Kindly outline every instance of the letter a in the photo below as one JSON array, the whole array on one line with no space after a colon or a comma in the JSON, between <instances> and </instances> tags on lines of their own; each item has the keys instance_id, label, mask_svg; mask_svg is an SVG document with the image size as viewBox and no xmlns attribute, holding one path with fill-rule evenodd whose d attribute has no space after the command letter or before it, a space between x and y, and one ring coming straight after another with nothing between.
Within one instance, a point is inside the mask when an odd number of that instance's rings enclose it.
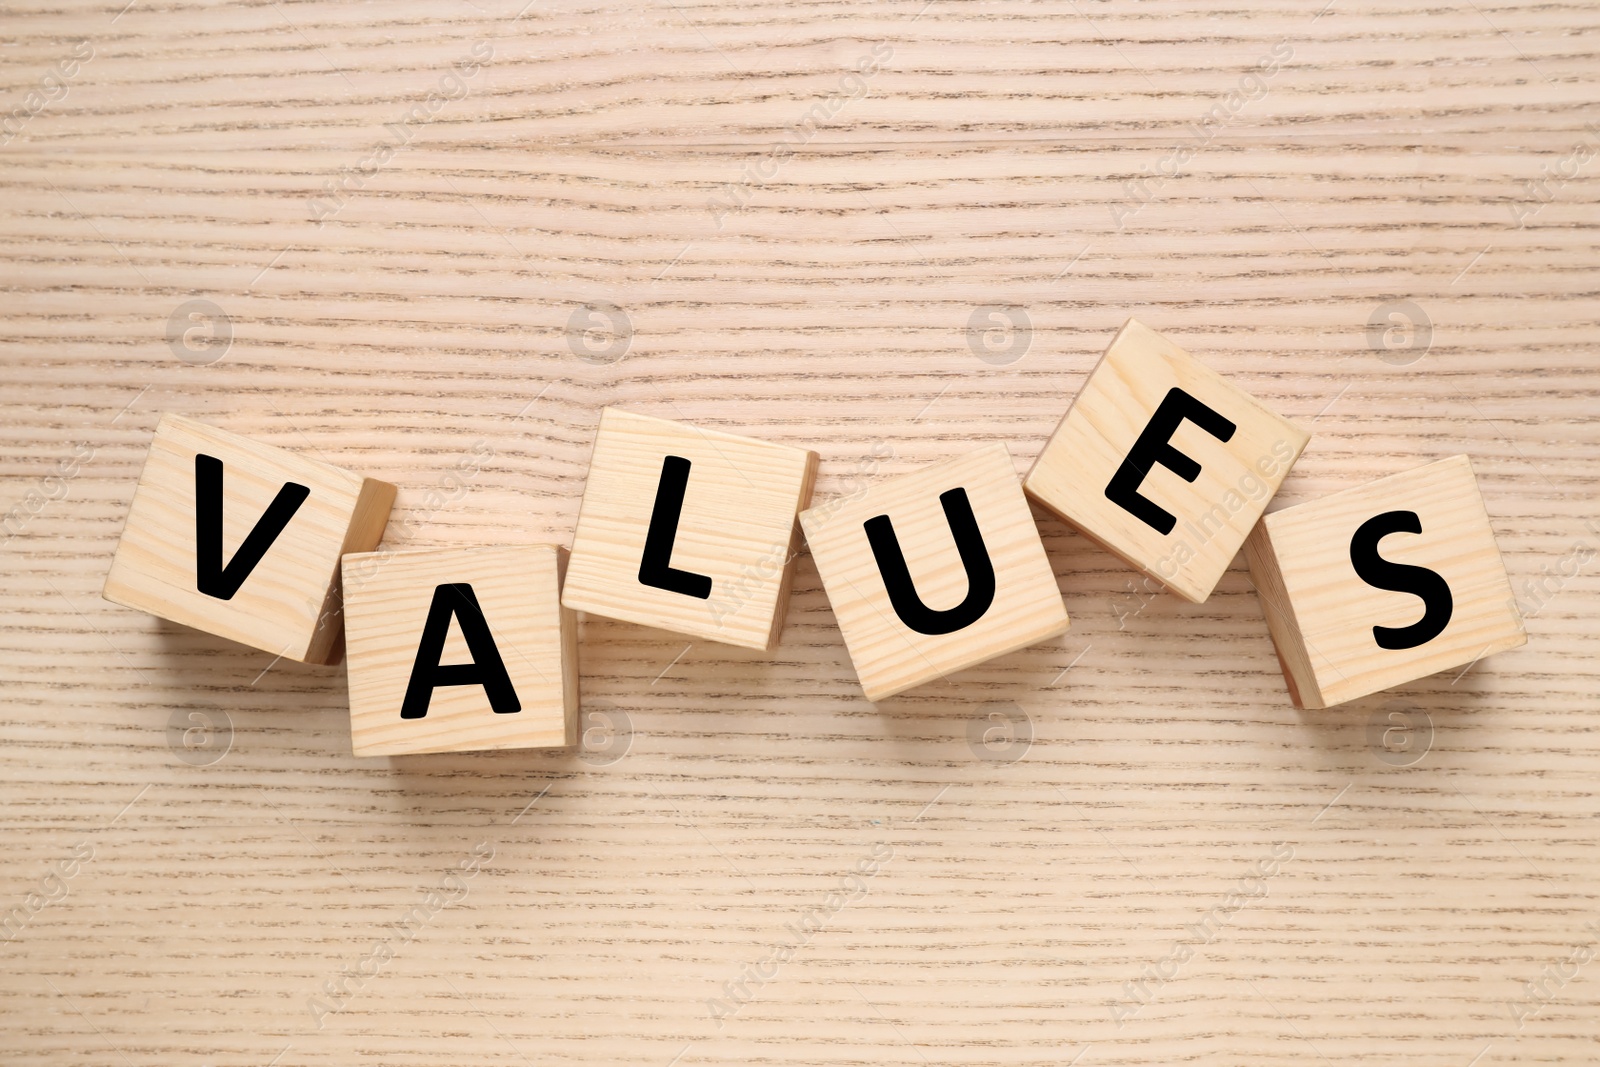
<instances>
[{"instance_id":1,"label":"letter a","mask_svg":"<svg viewBox=\"0 0 1600 1067\"><path fill-rule=\"evenodd\" d=\"M466 582L436 586L401 710L401 719L425 718L434 688L453 685L482 685L495 714L519 713L521 705L471 585ZM452 615L456 618L474 662L467 664L440 665Z\"/></svg>"}]
</instances>

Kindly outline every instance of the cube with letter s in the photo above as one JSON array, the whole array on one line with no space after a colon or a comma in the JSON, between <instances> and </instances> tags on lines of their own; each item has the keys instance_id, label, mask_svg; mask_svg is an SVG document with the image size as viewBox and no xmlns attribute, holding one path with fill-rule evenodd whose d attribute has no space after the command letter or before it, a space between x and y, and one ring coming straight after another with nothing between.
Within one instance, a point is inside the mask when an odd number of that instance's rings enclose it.
<instances>
[{"instance_id":1,"label":"cube with letter s","mask_svg":"<svg viewBox=\"0 0 1600 1067\"><path fill-rule=\"evenodd\" d=\"M1264 516L1246 544L1246 556L1293 701L1301 708L1326 708L1444 670L1466 667L1491 654L1525 644L1526 635L1469 458L1454 456Z\"/></svg>"}]
</instances>

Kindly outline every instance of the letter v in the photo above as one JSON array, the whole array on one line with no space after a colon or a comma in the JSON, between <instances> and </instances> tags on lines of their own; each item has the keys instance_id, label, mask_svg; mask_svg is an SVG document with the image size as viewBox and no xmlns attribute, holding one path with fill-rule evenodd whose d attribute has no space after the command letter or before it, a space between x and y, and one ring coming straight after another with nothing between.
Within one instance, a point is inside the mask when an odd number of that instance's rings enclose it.
<instances>
[{"instance_id":1,"label":"letter v","mask_svg":"<svg viewBox=\"0 0 1600 1067\"><path fill-rule=\"evenodd\" d=\"M196 587L199 592L225 601L231 599L309 495L309 487L293 482L285 483L236 551L231 561L225 567L222 562L223 504L223 462L215 457L197 453L195 460L196 554Z\"/></svg>"}]
</instances>

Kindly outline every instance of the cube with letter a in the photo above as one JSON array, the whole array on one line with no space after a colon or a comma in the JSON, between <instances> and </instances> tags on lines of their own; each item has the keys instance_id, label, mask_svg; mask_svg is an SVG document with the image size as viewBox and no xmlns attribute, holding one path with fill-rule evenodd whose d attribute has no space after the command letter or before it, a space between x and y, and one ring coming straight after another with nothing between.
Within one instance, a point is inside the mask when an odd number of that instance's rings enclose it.
<instances>
[{"instance_id":1,"label":"cube with letter a","mask_svg":"<svg viewBox=\"0 0 1600 1067\"><path fill-rule=\"evenodd\" d=\"M868 487L864 492L810 509L800 516L809 546L868 700L876 702L942 676L1064 633L1070 624L1054 575L1007 450L998 444Z\"/></svg>"},{"instance_id":2,"label":"cube with letter a","mask_svg":"<svg viewBox=\"0 0 1600 1067\"><path fill-rule=\"evenodd\" d=\"M337 663L343 652L339 575L341 554L372 549L382 536L395 496L395 487L301 455L169 413L158 423L103 590L105 599L291 659L311 663Z\"/></svg>"},{"instance_id":3,"label":"cube with letter a","mask_svg":"<svg viewBox=\"0 0 1600 1067\"><path fill-rule=\"evenodd\" d=\"M781 635L798 541L797 513L809 503L818 457L808 450L610 408L602 413L575 534L562 602L575 610L747 648L771 650Z\"/></svg>"},{"instance_id":4,"label":"cube with letter a","mask_svg":"<svg viewBox=\"0 0 1600 1067\"><path fill-rule=\"evenodd\" d=\"M461 547L352 554L344 559L352 747L356 757L511 748L563 747L577 743L578 685L576 616L559 605L564 550L552 545Z\"/></svg>"},{"instance_id":5,"label":"cube with letter a","mask_svg":"<svg viewBox=\"0 0 1600 1067\"><path fill-rule=\"evenodd\" d=\"M1151 328L1130 318L1109 346L1024 480L1027 495L1111 551L1192 602L1206 600L1309 439L1309 434L1274 413Z\"/></svg>"},{"instance_id":6,"label":"cube with letter a","mask_svg":"<svg viewBox=\"0 0 1600 1067\"><path fill-rule=\"evenodd\" d=\"M1299 708L1321 709L1441 671L1467 666L1490 654L1525 644L1526 635L1468 457L1455 456L1265 516L1244 546L1291 696Z\"/></svg>"}]
</instances>

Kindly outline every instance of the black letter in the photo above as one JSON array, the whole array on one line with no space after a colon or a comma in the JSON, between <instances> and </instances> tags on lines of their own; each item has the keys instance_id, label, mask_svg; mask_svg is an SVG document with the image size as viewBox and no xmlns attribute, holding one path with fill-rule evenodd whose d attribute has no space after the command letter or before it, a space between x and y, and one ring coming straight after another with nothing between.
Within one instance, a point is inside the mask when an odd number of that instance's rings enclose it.
<instances>
[{"instance_id":1,"label":"black letter","mask_svg":"<svg viewBox=\"0 0 1600 1067\"><path fill-rule=\"evenodd\" d=\"M1420 534L1422 529L1419 517L1414 511L1396 511L1384 512L1369 519L1357 529L1350 542L1350 557L1357 575L1364 581L1377 588L1414 594L1424 601L1424 614L1418 621L1404 627L1372 626L1374 638L1379 647L1388 650L1404 650L1417 647L1437 637L1449 624L1453 610L1453 598L1448 584L1437 572L1418 566L1394 563L1381 558L1377 551L1380 540L1388 534L1398 532Z\"/></svg>"},{"instance_id":2,"label":"black letter","mask_svg":"<svg viewBox=\"0 0 1600 1067\"><path fill-rule=\"evenodd\" d=\"M934 611L925 605L916 591L890 518L885 514L865 521L864 528L881 573L893 609L904 624L918 633L936 635L952 633L977 621L992 604L996 587L995 573L965 490L957 487L944 493L939 498L966 573L969 587L965 599L954 608Z\"/></svg>"},{"instance_id":3,"label":"black letter","mask_svg":"<svg viewBox=\"0 0 1600 1067\"><path fill-rule=\"evenodd\" d=\"M1201 469L1200 464L1167 443L1185 418L1223 442L1230 440L1236 429L1235 424L1180 388L1173 387L1168 392L1105 489L1106 497L1164 535L1171 533L1177 523L1174 516L1139 493L1141 483L1151 468L1158 464L1166 467L1188 482L1194 482Z\"/></svg>"},{"instance_id":4,"label":"black letter","mask_svg":"<svg viewBox=\"0 0 1600 1067\"><path fill-rule=\"evenodd\" d=\"M494 712L500 714L520 712L521 705L470 583L436 585L401 711L401 719L425 718L434 688L449 685L482 685ZM474 663L442 666L440 662L452 615L456 618Z\"/></svg>"},{"instance_id":5,"label":"black letter","mask_svg":"<svg viewBox=\"0 0 1600 1067\"><path fill-rule=\"evenodd\" d=\"M214 457L198 453L195 458L196 558L196 587L199 592L225 601L231 599L308 496L310 488L292 481L283 485L260 519L241 544L226 568L222 563L223 497L223 462Z\"/></svg>"},{"instance_id":6,"label":"black letter","mask_svg":"<svg viewBox=\"0 0 1600 1067\"><path fill-rule=\"evenodd\" d=\"M684 458L670 455L664 458L658 489L639 570L639 580L642 584L702 599L709 599L713 580L708 576L671 567L670 562L692 462Z\"/></svg>"}]
</instances>

